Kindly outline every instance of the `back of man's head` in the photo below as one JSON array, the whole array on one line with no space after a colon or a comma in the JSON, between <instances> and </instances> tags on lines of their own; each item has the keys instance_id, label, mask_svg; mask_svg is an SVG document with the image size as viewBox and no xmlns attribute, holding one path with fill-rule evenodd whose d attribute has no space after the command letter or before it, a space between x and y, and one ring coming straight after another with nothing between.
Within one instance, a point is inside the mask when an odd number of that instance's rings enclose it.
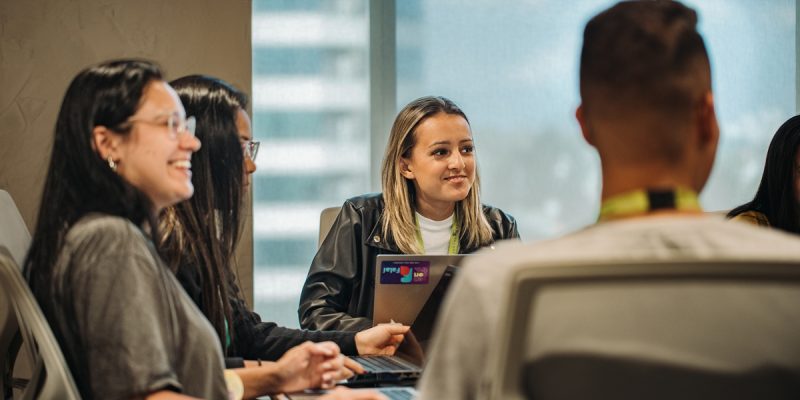
<instances>
[{"instance_id":1,"label":"back of man's head","mask_svg":"<svg viewBox=\"0 0 800 400\"><path fill-rule=\"evenodd\" d=\"M682 162L686 131L691 127L694 113L698 105L711 90L710 66L703 39L697 31L697 13L677 1L624 1L591 18L585 29L580 66L580 88L582 100L582 121L590 130L597 130L596 146L603 156L603 144L617 149L622 144L627 150L615 150L615 155L632 162L657 159L668 164Z\"/></svg>"}]
</instances>

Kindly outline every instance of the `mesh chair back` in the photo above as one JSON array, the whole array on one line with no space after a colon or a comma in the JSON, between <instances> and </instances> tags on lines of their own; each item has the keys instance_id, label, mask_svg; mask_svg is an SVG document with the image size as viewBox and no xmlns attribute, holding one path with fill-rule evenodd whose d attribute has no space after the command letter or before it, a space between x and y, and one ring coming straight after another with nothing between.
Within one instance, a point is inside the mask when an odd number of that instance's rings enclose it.
<instances>
[{"instance_id":1,"label":"mesh chair back","mask_svg":"<svg viewBox=\"0 0 800 400\"><path fill-rule=\"evenodd\" d=\"M660 261L535 265L519 269L514 277L501 322L490 392L493 399L535 399L542 400L581 398L606 399L721 399L800 398L800 315L800 265L796 263L731 260L674 260Z\"/></svg>"},{"instance_id":2,"label":"mesh chair back","mask_svg":"<svg viewBox=\"0 0 800 400\"><path fill-rule=\"evenodd\" d=\"M0 190L0 245L4 245L11 254L13 258L20 267L23 263L27 250L30 244L31 238L24 221L9 193L4 190Z\"/></svg>"},{"instance_id":3,"label":"mesh chair back","mask_svg":"<svg viewBox=\"0 0 800 400\"><path fill-rule=\"evenodd\" d=\"M330 207L325 209L321 212L320 219L320 226L319 233L318 248L319 248L332 227L342 207Z\"/></svg>"},{"instance_id":4,"label":"mesh chair back","mask_svg":"<svg viewBox=\"0 0 800 400\"><path fill-rule=\"evenodd\" d=\"M10 398L13 387L22 390L21 399L57 399L76 400L80 399L77 388L58 344L40 308L23 277L18 266L4 246L0 245L0 321L2 328L0 332L0 350L2 354L0 361L0 382L2 387L4 398ZM21 345L31 359L32 374L29 380L12 377Z\"/></svg>"}]
</instances>

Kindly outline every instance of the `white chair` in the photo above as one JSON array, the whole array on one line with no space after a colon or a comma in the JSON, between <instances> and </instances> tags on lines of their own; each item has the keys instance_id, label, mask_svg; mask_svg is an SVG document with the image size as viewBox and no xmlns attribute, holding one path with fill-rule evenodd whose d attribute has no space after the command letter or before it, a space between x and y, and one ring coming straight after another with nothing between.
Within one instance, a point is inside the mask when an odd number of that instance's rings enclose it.
<instances>
[{"instance_id":1,"label":"white chair","mask_svg":"<svg viewBox=\"0 0 800 400\"><path fill-rule=\"evenodd\" d=\"M24 221L9 193L4 190L0 190L0 245L6 246L19 267L23 264L31 238Z\"/></svg>"},{"instance_id":2,"label":"white chair","mask_svg":"<svg viewBox=\"0 0 800 400\"><path fill-rule=\"evenodd\" d=\"M325 209L321 212L320 219L320 224L318 244L318 248L319 248L333 225L342 207L330 207Z\"/></svg>"},{"instance_id":3,"label":"white chair","mask_svg":"<svg viewBox=\"0 0 800 400\"><path fill-rule=\"evenodd\" d=\"M81 398L59 346L43 314L22 275L19 268L6 248L0 244L0 324L0 352L0 386L4 398L12 398L12 388L21 390L20 399L54 399L77 400ZM13 378L14 368L20 354L27 354L32 371L30 379ZM19 352L21 345L25 351Z\"/></svg>"},{"instance_id":4,"label":"white chair","mask_svg":"<svg viewBox=\"0 0 800 400\"><path fill-rule=\"evenodd\" d=\"M797 263L683 260L650 262L532 265L518 270L504 308L490 383L491 398L512 400L530 398L541 400L590 398L595 399L800 399L800 267Z\"/></svg>"}]
</instances>

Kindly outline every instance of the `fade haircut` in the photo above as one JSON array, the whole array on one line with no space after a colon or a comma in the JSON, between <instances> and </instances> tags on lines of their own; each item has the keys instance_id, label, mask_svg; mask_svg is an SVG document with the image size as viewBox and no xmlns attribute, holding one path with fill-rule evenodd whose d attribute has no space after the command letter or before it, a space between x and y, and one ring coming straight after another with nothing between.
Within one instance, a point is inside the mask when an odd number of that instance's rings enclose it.
<instances>
[{"instance_id":1,"label":"fade haircut","mask_svg":"<svg viewBox=\"0 0 800 400\"><path fill-rule=\"evenodd\" d=\"M647 117L650 122L640 138L630 138L637 142L646 141L645 156L659 155L672 162L678 161L683 138L676 134L684 124L688 124L695 106L703 94L711 90L710 65L704 41L696 29L698 18L695 11L676 1L624 1L602 12L589 21L584 32L580 66L580 90L584 112L587 119L599 118L614 123L626 123L634 116Z\"/></svg>"}]
</instances>

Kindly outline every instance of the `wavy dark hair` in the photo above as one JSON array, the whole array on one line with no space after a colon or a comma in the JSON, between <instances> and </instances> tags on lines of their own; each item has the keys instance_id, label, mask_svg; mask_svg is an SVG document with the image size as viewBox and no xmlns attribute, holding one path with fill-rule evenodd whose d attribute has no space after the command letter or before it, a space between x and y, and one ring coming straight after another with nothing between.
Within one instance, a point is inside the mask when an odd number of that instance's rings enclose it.
<instances>
[{"instance_id":1,"label":"wavy dark hair","mask_svg":"<svg viewBox=\"0 0 800 400\"><path fill-rule=\"evenodd\" d=\"M149 226L151 234L158 230L152 201L143 193L113 171L92 145L92 130L98 126L104 126L121 135L129 135L131 127L126 122L140 107L145 88L152 82L162 80L162 74L158 66L151 62L142 60L116 60L102 63L83 70L71 82L64 96L56 122L54 140L35 231L24 265L24 274L46 314L53 292L52 273L66 234L77 221L89 213L99 213L126 218L139 227Z\"/></svg>"},{"instance_id":2,"label":"wavy dark hair","mask_svg":"<svg viewBox=\"0 0 800 400\"><path fill-rule=\"evenodd\" d=\"M192 182L196 191L190 199L165 209L161 216L162 254L168 266L176 272L181 268L198 268L203 281L200 308L215 328L224 348L226 335L225 322L227 321L231 340L233 336L232 310L227 296L237 296L233 271L231 265L240 234L241 204L243 197L244 156L238 136L236 122L237 112L247 107L247 96L220 79L199 75L191 75L169 82L179 95L188 115L194 115L197 119L196 135L203 143L203 147L192 155Z\"/></svg>"},{"instance_id":3,"label":"wavy dark hair","mask_svg":"<svg viewBox=\"0 0 800 400\"><path fill-rule=\"evenodd\" d=\"M800 147L800 114L789 119L780 126L771 140L767 153L765 165L759 186L753 200L735 208L726 215L731 218L748 211L756 211L765 215L771 226L792 233L800 233L800 214L798 210L799 199L795 197L794 182L797 152Z\"/></svg>"}]
</instances>

